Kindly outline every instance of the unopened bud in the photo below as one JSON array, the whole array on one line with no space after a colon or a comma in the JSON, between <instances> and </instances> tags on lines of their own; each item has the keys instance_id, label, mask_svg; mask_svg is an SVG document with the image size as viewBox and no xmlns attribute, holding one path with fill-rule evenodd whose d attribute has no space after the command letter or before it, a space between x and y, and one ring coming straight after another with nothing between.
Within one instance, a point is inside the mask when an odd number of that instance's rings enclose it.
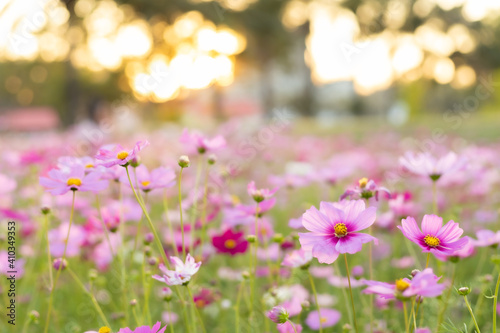
<instances>
[{"instance_id":1,"label":"unopened bud","mask_svg":"<svg viewBox=\"0 0 500 333\"><path fill-rule=\"evenodd\" d=\"M161 293L164 300L168 302L172 299L172 291L169 287L165 287L163 288Z\"/></svg>"},{"instance_id":2,"label":"unopened bud","mask_svg":"<svg viewBox=\"0 0 500 333\"><path fill-rule=\"evenodd\" d=\"M144 237L144 242L142 242L146 245L150 244L152 243L154 239L154 235L151 233L147 233Z\"/></svg>"},{"instance_id":3,"label":"unopened bud","mask_svg":"<svg viewBox=\"0 0 500 333\"><path fill-rule=\"evenodd\" d=\"M350 324L347 323L343 325L342 330L343 333L347 333L352 331L352 328Z\"/></svg>"},{"instance_id":4,"label":"unopened bud","mask_svg":"<svg viewBox=\"0 0 500 333\"><path fill-rule=\"evenodd\" d=\"M32 310L31 312L30 310L29 316L29 320L34 323L37 323L40 316L39 312L35 311L37 310Z\"/></svg>"},{"instance_id":5,"label":"unopened bud","mask_svg":"<svg viewBox=\"0 0 500 333\"><path fill-rule=\"evenodd\" d=\"M89 280L93 281L94 280L97 278L98 274L97 270L93 269L89 269L88 274Z\"/></svg>"},{"instance_id":6,"label":"unopened bud","mask_svg":"<svg viewBox=\"0 0 500 333\"><path fill-rule=\"evenodd\" d=\"M137 304L137 300L136 299L132 299L130 302L131 307L132 306L136 306Z\"/></svg>"},{"instance_id":7,"label":"unopened bud","mask_svg":"<svg viewBox=\"0 0 500 333\"><path fill-rule=\"evenodd\" d=\"M132 167L137 168L141 163L140 157L137 156L135 157L131 160L130 159L129 163Z\"/></svg>"},{"instance_id":8,"label":"unopened bud","mask_svg":"<svg viewBox=\"0 0 500 333\"><path fill-rule=\"evenodd\" d=\"M152 252L152 251L151 247L147 246L146 247L145 245L144 250L145 255L150 256Z\"/></svg>"},{"instance_id":9,"label":"unopened bud","mask_svg":"<svg viewBox=\"0 0 500 333\"><path fill-rule=\"evenodd\" d=\"M251 243L255 243L256 241L256 236L254 235L249 235L246 237L248 242Z\"/></svg>"},{"instance_id":10,"label":"unopened bud","mask_svg":"<svg viewBox=\"0 0 500 333\"><path fill-rule=\"evenodd\" d=\"M53 265L54 269L59 270L64 270L67 266L67 261L65 259L59 258L57 258L53 260Z\"/></svg>"},{"instance_id":11,"label":"unopened bud","mask_svg":"<svg viewBox=\"0 0 500 333\"><path fill-rule=\"evenodd\" d=\"M47 215L50 213L50 208L46 207L42 207L41 210L42 214Z\"/></svg>"},{"instance_id":12,"label":"unopened bud","mask_svg":"<svg viewBox=\"0 0 500 333\"><path fill-rule=\"evenodd\" d=\"M242 277L246 280L250 278L250 273L247 271L243 271L242 273Z\"/></svg>"},{"instance_id":13,"label":"unopened bud","mask_svg":"<svg viewBox=\"0 0 500 333\"><path fill-rule=\"evenodd\" d=\"M186 168L190 166L190 161L188 156L184 155L183 155L179 157L178 164L181 168Z\"/></svg>"},{"instance_id":14,"label":"unopened bud","mask_svg":"<svg viewBox=\"0 0 500 333\"><path fill-rule=\"evenodd\" d=\"M416 269L412 270L411 273L412 277L415 277L419 272L420 274L420 270Z\"/></svg>"},{"instance_id":15,"label":"unopened bud","mask_svg":"<svg viewBox=\"0 0 500 333\"><path fill-rule=\"evenodd\" d=\"M158 264L159 260L155 257L150 257L148 260L148 264L152 266L156 266Z\"/></svg>"},{"instance_id":16,"label":"unopened bud","mask_svg":"<svg viewBox=\"0 0 500 333\"><path fill-rule=\"evenodd\" d=\"M273 235L272 240L274 242L279 244L283 243L284 239L284 237L281 233L277 233Z\"/></svg>"},{"instance_id":17,"label":"unopened bud","mask_svg":"<svg viewBox=\"0 0 500 333\"><path fill-rule=\"evenodd\" d=\"M471 291L472 290L468 287L462 287L457 290L458 294L464 296L468 295Z\"/></svg>"},{"instance_id":18,"label":"unopened bud","mask_svg":"<svg viewBox=\"0 0 500 333\"><path fill-rule=\"evenodd\" d=\"M210 154L212 155L209 155L207 161L209 165L212 165L216 163L217 159L215 155L214 154Z\"/></svg>"},{"instance_id":19,"label":"unopened bud","mask_svg":"<svg viewBox=\"0 0 500 333\"><path fill-rule=\"evenodd\" d=\"M304 300L301 304L302 309L305 310L309 309L310 307L310 302L306 300Z\"/></svg>"}]
</instances>

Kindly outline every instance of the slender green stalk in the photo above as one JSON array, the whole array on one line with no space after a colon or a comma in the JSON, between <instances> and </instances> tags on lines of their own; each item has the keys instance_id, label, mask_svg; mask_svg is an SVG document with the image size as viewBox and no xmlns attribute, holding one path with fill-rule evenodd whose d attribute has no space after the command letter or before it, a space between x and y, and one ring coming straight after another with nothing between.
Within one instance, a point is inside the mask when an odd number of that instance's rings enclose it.
<instances>
[{"instance_id":1,"label":"slender green stalk","mask_svg":"<svg viewBox=\"0 0 500 333\"><path fill-rule=\"evenodd\" d=\"M181 189L182 175L183 169L182 166L179 173L178 190L179 205L180 217L181 230L182 240L182 249L183 259L185 262L186 256L185 246L184 233L183 212L182 203L182 194Z\"/></svg>"},{"instance_id":2,"label":"slender green stalk","mask_svg":"<svg viewBox=\"0 0 500 333\"><path fill-rule=\"evenodd\" d=\"M334 261L334 267L339 277L341 276L340 269L337 261ZM348 296L346 291L345 288L341 288L344 300L347 304L348 300ZM352 321L352 315L350 307L346 307L348 314L349 321Z\"/></svg>"},{"instance_id":3,"label":"slender green stalk","mask_svg":"<svg viewBox=\"0 0 500 333\"><path fill-rule=\"evenodd\" d=\"M416 297L415 296L412 300L412 303L411 316L413 316L414 331L415 330L417 329L416 319L415 306Z\"/></svg>"},{"instance_id":4,"label":"slender green stalk","mask_svg":"<svg viewBox=\"0 0 500 333\"><path fill-rule=\"evenodd\" d=\"M439 332L439 328L442 323L444 319L444 316L446 312L448 305L448 301L450 298L452 289L454 284L456 273L456 264L453 264L452 273L452 278L451 283L448 289L448 292L446 298L444 298L444 305L441 310L438 316L438 321L436 329L436 332Z\"/></svg>"},{"instance_id":5,"label":"slender green stalk","mask_svg":"<svg viewBox=\"0 0 500 333\"><path fill-rule=\"evenodd\" d=\"M186 288L188 293L191 300L192 306L192 310L193 314L195 312L200 322L200 325L202 329L203 333L206 333L206 330L204 326L203 320L199 311L194 301L194 299L190 289L188 285L186 285ZM196 319L194 315L193 318L193 325L196 321Z\"/></svg>"},{"instance_id":6,"label":"slender green stalk","mask_svg":"<svg viewBox=\"0 0 500 333\"><path fill-rule=\"evenodd\" d=\"M496 333L497 331L497 303L499 290L500 284L500 272L497 279L497 281L495 290L495 294L493 300L493 333Z\"/></svg>"},{"instance_id":7,"label":"slender green stalk","mask_svg":"<svg viewBox=\"0 0 500 333\"><path fill-rule=\"evenodd\" d=\"M255 225L255 237L254 246L253 267L253 274L251 274L251 304L252 306L251 313L253 313L253 309L255 298L255 291L256 277L258 262L257 254L258 250L259 239L258 234L259 222L259 218L258 214L259 210L259 203L256 204Z\"/></svg>"},{"instance_id":8,"label":"slender green stalk","mask_svg":"<svg viewBox=\"0 0 500 333\"><path fill-rule=\"evenodd\" d=\"M437 180L433 180L432 186L433 200L433 213L437 215L438 213L437 193Z\"/></svg>"},{"instance_id":9,"label":"slender green stalk","mask_svg":"<svg viewBox=\"0 0 500 333\"><path fill-rule=\"evenodd\" d=\"M320 306L318 300L317 294L313 278L309 270L307 270L308 275L313 293L319 317L321 318L320 310ZM319 324L319 332L321 333L323 330L322 323L320 319Z\"/></svg>"},{"instance_id":10,"label":"slender green stalk","mask_svg":"<svg viewBox=\"0 0 500 333\"><path fill-rule=\"evenodd\" d=\"M149 304L150 284L146 281L146 272L145 268L146 264L146 255L147 254L143 253L143 259L141 271L142 271L142 282L144 293L144 304L143 308L142 315L143 322L151 322L151 318L149 306Z\"/></svg>"},{"instance_id":11,"label":"slender green stalk","mask_svg":"<svg viewBox=\"0 0 500 333\"><path fill-rule=\"evenodd\" d=\"M353 323L355 330L356 333L358 333L358 329L356 320L356 316L354 302L352 290L351 285L350 275L347 258L347 256L344 252L344 256L346 268L346 272L348 280L349 289L351 302L353 317Z\"/></svg>"},{"instance_id":12,"label":"slender green stalk","mask_svg":"<svg viewBox=\"0 0 500 333\"><path fill-rule=\"evenodd\" d=\"M172 311L171 307L170 302L167 302L167 309L169 317L169 321L168 325L170 329L170 333L174 333L174 326L170 319L171 319Z\"/></svg>"},{"instance_id":13,"label":"slender green stalk","mask_svg":"<svg viewBox=\"0 0 500 333\"><path fill-rule=\"evenodd\" d=\"M240 329L239 320L240 319L239 308L242 292L243 294L244 284L245 280L243 279L240 285L235 306L235 329L236 333L239 333Z\"/></svg>"},{"instance_id":14,"label":"slender green stalk","mask_svg":"<svg viewBox=\"0 0 500 333\"><path fill-rule=\"evenodd\" d=\"M469 303L466 295L463 296L467 307L470 313L473 320L474 324L476 328L477 333L480 333L480 330L472 309ZM493 328L493 332L496 332L495 327ZM496 318L496 314L495 312L495 316Z\"/></svg>"},{"instance_id":15,"label":"slender green stalk","mask_svg":"<svg viewBox=\"0 0 500 333\"><path fill-rule=\"evenodd\" d=\"M102 310L94 296L85 286L79 279L76 274L72 271L70 267L69 266L66 268L70 274L73 278L86 294L88 294L95 308L104 324L108 327L111 328L111 326L107 320Z\"/></svg>"},{"instance_id":16,"label":"slender green stalk","mask_svg":"<svg viewBox=\"0 0 500 333\"><path fill-rule=\"evenodd\" d=\"M297 331L294 325L291 321L287 319L288 323L289 322L293 329L295 333L297 333Z\"/></svg>"},{"instance_id":17,"label":"slender green stalk","mask_svg":"<svg viewBox=\"0 0 500 333\"><path fill-rule=\"evenodd\" d=\"M45 326L44 333L47 333L50 322L50 317L52 309L54 291L62 271L62 264L58 268L54 282L51 287L51 291L50 292L48 309ZM76 190L73 190L72 204L70 214L69 226L65 240L65 244L62 259L64 263L66 257L67 247L70 234L71 227L73 222L74 211L74 207L76 194Z\"/></svg>"},{"instance_id":18,"label":"slender green stalk","mask_svg":"<svg viewBox=\"0 0 500 333\"><path fill-rule=\"evenodd\" d=\"M425 268L428 268L430 260L430 251L427 255L426 264Z\"/></svg>"},{"instance_id":19,"label":"slender green stalk","mask_svg":"<svg viewBox=\"0 0 500 333\"><path fill-rule=\"evenodd\" d=\"M51 255L50 250L50 244L48 235L49 227L49 219L48 214L44 214L44 218L45 222L44 224L46 240L47 244L47 259L49 271L49 272L50 285L52 289L53 283L53 271Z\"/></svg>"},{"instance_id":20,"label":"slender green stalk","mask_svg":"<svg viewBox=\"0 0 500 333\"><path fill-rule=\"evenodd\" d=\"M200 162L203 160L203 156L199 155L197 168L195 182L194 192L195 194L193 203L192 208L191 225L190 236L191 234L190 241L190 249L194 249L195 237L195 230L197 214L198 194L199 183L201 176L203 164Z\"/></svg>"},{"instance_id":21,"label":"slender green stalk","mask_svg":"<svg viewBox=\"0 0 500 333\"><path fill-rule=\"evenodd\" d=\"M138 326L142 324L141 323L138 318L136 308L134 305L132 308L133 316L134 316L134 320L136 321L136 323Z\"/></svg>"},{"instance_id":22,"label":"slender green stalk","mask_svg":"<svg viewBox=\"0 0 500 333\"><path fill-rule=\"evenodd\" d=\"M404 318L405 322L405 332L408 333L409 333L409 323L407 307L407 302L405 301L403 301Z\"/></svg>"},{"instance_id":23,"label":"slender green stalk","mask_svg":"<svg viewBox=\"0 0 500 333\"><path fill-rule=\"evenodd\" d=\"M209 169L209 165L208 163L205 169L204 189L203 196L203 203L201 221L202 231L201 240L201 244L200 248L203 249L203 245L205 241L206 237L207 212L208 194L208 189Z\"/></svg>"}]
</instances>

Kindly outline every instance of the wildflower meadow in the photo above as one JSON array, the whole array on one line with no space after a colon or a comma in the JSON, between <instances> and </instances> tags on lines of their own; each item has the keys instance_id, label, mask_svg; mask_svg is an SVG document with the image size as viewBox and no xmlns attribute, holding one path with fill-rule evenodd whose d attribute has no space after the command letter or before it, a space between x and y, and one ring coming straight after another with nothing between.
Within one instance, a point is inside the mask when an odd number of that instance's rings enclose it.
<instances>
[{"instance_id":1,"label":"wildflower meadow","mask_svg":"<svg viewBox=\"0 0 500 333\"><path fill-rule=\"evenodd\" d=\"M0 216L2 223L0 262L3 315L0 331L57 333L64 332L107 333L314 332L415 332L497 332L500 254L499 210L500 158L498 142L468 143L457 148L450 141L408 149L400 145L400 133L373 131L360 139L347 134L299 135L288 125L266 137L258 125L244 130L254 140L242 140L242 128L227 123L210 130L201 131L174 126L166 130L153 130L127 135L108 136L98 145L89 146L84 154L68 148L76 140L74 131L13 138L0 142Z\"/></svg>"}]
</instances>

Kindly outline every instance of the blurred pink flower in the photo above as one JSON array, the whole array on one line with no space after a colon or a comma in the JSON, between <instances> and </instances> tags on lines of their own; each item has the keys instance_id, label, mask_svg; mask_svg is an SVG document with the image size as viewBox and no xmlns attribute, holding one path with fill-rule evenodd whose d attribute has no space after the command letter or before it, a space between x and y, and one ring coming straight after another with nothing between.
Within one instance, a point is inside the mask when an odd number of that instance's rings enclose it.
<instances>
[{"instance_id":1,"label":"blurred pink flower","mask_svg":"<svg viewBox=\"0 0 500 333\"><path fill-rule=\"evenodd\" d=\"M361 251L362 244L377 240L372 235L357 232L371 226L374 222L376 218L376 207L370 207L365 210L365 204L363 200L353 200L349 201L342 201L334 203L320 202L320 210L317 210L314 206L303 214L302 222L304 226L311 233L299 233L299 240L303 249L307 251L312 251L313 256L317 258L320 263L326 263L331 264L338 258L339 254L349 253L352 254Z\"/></svg>"},{"instance_id":2,"label":"blurred pink flower","mask_svg":"<svg viewBox=\"0 0 500 333\"><path fill-rule=\"evenodd\" d=\"M302 326L299 324L297 324L293 323L293 327L291 322L285 322L285 323L277 325L277 329L279 333L301 333L302 331ZM295 331L294 329L295 326Z\"/></svg>"},{"instance_id":3,"label":"blurred pink flower","mask_svg":"<svg viewBox=\"0 0 500 333\"><path fill-rule=\"evenodd\" d=\"M212 239L212 243L216 250L220 253L227 253L233 256L239 253L245 253L248 247L248 242L245 238L243 232L234 232L230 229L228 229L220 235L214 236Z\"/></svg>"},{"instance_id":4,"label":"blurred pink flower","mask_svg":"<svg viewBox=\"0 0 500 333\"><path fill-rule=\"evenodd\" d=\"M252 181L248 184L247 189L247 191L250 196L257 202L259 203L265 200L270 198L275 194L278 189L279 188L275 188L271 190L267 189L258 189L255 187L255 183L256 182Z\"/></svg>"},{"instance_id":5,"label":"blurred pink flower","mask_svg":"<svg viewBox=\"0 0 500 333\"><path fill-rule=\"evenodd\" d=\"M196 263L194 258L188 253L184 264L180 259L176 257L170 257L170 258L174 265L174 270L168 270L163 263L159 265L159 269L163 272L164 276L154 275L153 274L153 278L157 280L165 283L168 285L182 285L188 283L191 279L194 274L198 271L202 263L200 262Z\"/></svg>"},{"instance_id":6,"label":"blurred pink flower","mask_svg":"<svg viewBox=\"0 0 500 333\"><path fill-rule=\"evenodd\" d=\"M407 152L398 160L403 168L417 175L430 177L433 181L437 181L442 175L452 173L465 167L467 160L462 157L458 157L455 153L451 152L437 159L428 152L420 153L416 154L412 152Z\"/></svg>"},{"instance_id":7,"label":"blurred pink flower","mask_svg":"<svg viewBox=\"0 0 500 333\"><path fill-rule=\"evenodd\" d=\"M295 268L305 266L309 264L313 257L311 252L310 251L306 251L302 249L298 249L300 250L295 250L291 252L286 255L282 262L282 265L285 266Z\"/></svg>"},{"instance_id":8,"label":"blurred pink flower","mask_svg":"<svg viewBox=\"0 0 500 333\"><path fill-rule=\"evenodd\" d=\"M490 230L484 229L476 232L476 234L477 240L473 239L471 240L473 245L479 247L497 246L500 245L500 231L496 231L496 232Z\"/></svg>"},{"instance_id":9,"label":"blurred pink flower","mask_svg":"<svg viewBox=\"0 0 500 333\"><path fill-rule=\"evenodd\" d=\"M226 141L223 136L219 135L211 139L208 138L201 133L197 131L191 131L191 134L187 128L185 128L182 133L179 140L180 142L191 146L195 148L201 154L209 151L213 151L217 150L226 146Z\"/></svg>"},{"instance_id":10,"label":"blurred pink flower","mask_svg":"<svg viewBox=\"0 0 500 333\"><path fill-rule=\"evenodd\" d=\"M103 190L108 187L108 181L100 179L101 175L97 172L93 172L86 174L83 166L74 166L67 169L68 170L53 169L48 172L48 177L39 177L40 184L47 189L47 191L54 195L61 195L66 193L71 190L74 191L83 191L81 192L90 191L96 193Z\"/></svg>"},{"instance_id":11,"label":"blurred pink flower","mask_svg":"<svg viewBox=\"0 0 500 333\"><path fill-rule=\"evenodd\" d=\"M315 311L310 312L305 320L305 322L311 329L315 330L319 330L321 322L323 328L331 327L338 323L342 315L338 311L333 309L321 308L319 313Z\"/></svg>"},{"instance_id":12,"label":"blurred pink flower","mask_svg":"<svg viewBox=\"0 0 500 333\"><path fill-rule=\"evenodd\" d=\"M146 140L142 141L137 141L133 149L124 149L120 144L112 145L107 145L100 148L97 153L95 157L96 159L102 161L98 164L109 168L115 165L127 166L131 161L138 158L138 153L144 148L149 145L149 141Z\"/></svg>"},{"instance_id":13,"label":"blurred pink flower","mask_svg":"<svg viewBox=\"0 0 500 333\"><path fill-rule=\"evenodd\" d=\"M151 170L151 173L147 168L147 167L142 164L135 168L135 172L130 172L130 178L134 186L138 185L138 188L145 192L148 192L154 189L164 188L168 188L174 186L176 177L175 173L171 168L161 167ZM120 178L120 182L130 187L130 183L126 174L122 174ZM137 175L137 181L136 178L136 173Z\"/></svg>"}]
</instances>

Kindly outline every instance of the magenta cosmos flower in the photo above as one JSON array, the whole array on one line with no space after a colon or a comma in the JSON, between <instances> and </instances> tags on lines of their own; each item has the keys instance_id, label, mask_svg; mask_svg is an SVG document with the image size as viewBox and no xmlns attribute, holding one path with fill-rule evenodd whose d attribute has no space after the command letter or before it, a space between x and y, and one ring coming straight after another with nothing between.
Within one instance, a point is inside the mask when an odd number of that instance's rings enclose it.
<instances>
[{"instance_id":1,"label":"magenta cosmos flower","mask_svg":"<svg viewBox=\"0 0 500 333\"><path fill-rule=\"evenodd\" d=\"M149 145L149 141L145 140L143 141L138 141L135 145L133 149L124 149L120 144L114 145L107 145L100 148L97 153L95 157L96 159L101 161L99 164L109 168L115 165L127 166L130 162L138 157L138 152L144 148Z\"/></svg>"},{"instance_id":2,"label":"magenta cosmos flower","mask_svg":"<svg viewBox=\"0 0 500 333\"><path fill-rule=\"evenodd\" d=\"M436 297L442 294L447 285L443 284L438 284L440 277L435 276L431 268L426 269L417 273L412 280L405 278L398 280L393 284L383 282L367 280L363 282L369 287L362 291L367 294L376 294L385 299L404 298L409 298L414 296L429 297Z\"/></svg>"},{"instance_id":3,"label":"magenta cosmos flower","mask_svg":"<svg viewBox=\"0 0 500 333\"><path fill-rule=\"evenodd\" d=\"M133 184L138 186L138 188L145 192L148 192L154 189L167 188L174 186L176 177L175 173L171 168L161 167L149 171L146 166L140 165L134 170L136 172L130 173L130 177ZM120 178L120 182L130 186L130 183L126 174L122 174ZM137 174L137 180L135 179Z\"/></svg>"},{"instance_id":4,"label":"magenta cosmos flower","mask_svg":"<svg viewBox=\"0 0 500 333\"><path fill-rule=\"evenodd\" d=\"M47 191L54 195L61 195L66 193L71 190L74 191L81 191L83 192L88 191L96 193L108 187L108 181L100 179L100 173L95 172L85 173L85 168L82 166L75 166L65 169L64 171L59 169L53 169L48 172L48 177L39 177L40 184L47 189Z\"/></svg>"},{"instance_id":5,"label":"magenta cosmos flower","mask_svg":"<svg viewBox=\"0 0 500 333\"><path fill-rule=\"evenodd\" d=\"M443 222L442 218L435 215L425 215L422 220L421 231L413 217L408 217L402 220L402 226L397 226L407 238L421 247L424 252L430 252L434 254L449 256L453 255L453 253L463 248L469 241L467 238L459 238L463 233L463 229L459 228L459 224L453 221L449 221L443 228Z\"/></svg>"},{"instance_id":6,"label":"magenta cosmos flower","mask_svg":"<svg viewBox=\"0 0 500 333\"><path fill-rule=\"evenodd\" d=\"M254 181L252 181L248 184L247 189L247 191L250 196L257 202L261 202L272 197L278 189L279 188L271 189L273 190L265 189L257 189Z\"/></svg>"},{"instance_id":7,"label":"magenta cosmos flower","mask_svg":"<svg viewBox=\"0 0 500 333\"><path fill-rule=\"evenodd\" d=\"M226 146L226 141L223 136L219 135L211 139L208 138L201 133L197 131L193 131L190 133L188 129L184 129L182 133L180 138L180 142L189 145L194 146L200 154L202 154L208 151L213 151L222 148Z\"/></svg>"},{"instance_id":8,"label":"magenta cosmos flower","mask_svg":"<svg viewBox=\"0 0 500 333\"><path fill-rule=\"evenodd\" d=\"M282 324L278 324L277 326L277 329L279 333L301 333L303 329L301 325L299 324L292 323L289 321L286 322Z\"/></svg>"},{"instance_id":9,"label":"magenta cosmos flower","mask_svg":"<svg viewBox=\"0 0 500 333\"><path fill-rule=\"evenodd\" d=\"M374 222L376 218L376 207L370 207L365 210L365 204L363 200L353 200L349 201L342 201L334 203L321 202L319 211L313 206L303 214L302 222L304 227L311 233L299 233L299 240L304 251L312 251L313 256L317 258L320 263L332 264L340 254L348 253L353 254L361 250L362 244L377 240L372 235L357 232L371 226Z\"/></svg>"},{"instance_id":10,"label":"magenta cosmos flower","mask_svg":"<svg viewBox=\"0 0 500 333\"><path fill-rule=\"evenodd\" d=\"M188 253L185 263L181 261L181 259L172 256L170 258L174 265L174 270L168 270L164 264L160 264L159 268L164 274L163 276L155 275L152 277L157 280L165 283L168 285L180 285L187 284L191 279L194 274L197 273L201 265L201 261L196 263L194 258Z\"/></svg>"},{"instance_id":11,"label":"magenta cosmos flower","mask_svg":"<svg viewBox=\"0 0 500 333\"><path fill-rule=\"evenodd\" d=\"M466 163L466 159L458 157L455 153L451 152L437 159L428 152L416 154L412 152L407 152L404 156L399 158L400 165L405 169L417 175L430 177L433 181L437 181L443 174L448 174L462 169Z\"/></svg>"},{"instance_id":12,"label":"magenta cosmos flower","mask_svg":"<svg viewBox=\"0 0 500 333\"><path fill-rule=\"evenodd\" d=\"M220 253L227 253L233 255L240 253L245 253L248 247L248 242L245 238L243 232L233 232L230 228L222 234L218 236L214 236L212 239L212 243L216 250Z\"/></svg>"}]
</instances>

